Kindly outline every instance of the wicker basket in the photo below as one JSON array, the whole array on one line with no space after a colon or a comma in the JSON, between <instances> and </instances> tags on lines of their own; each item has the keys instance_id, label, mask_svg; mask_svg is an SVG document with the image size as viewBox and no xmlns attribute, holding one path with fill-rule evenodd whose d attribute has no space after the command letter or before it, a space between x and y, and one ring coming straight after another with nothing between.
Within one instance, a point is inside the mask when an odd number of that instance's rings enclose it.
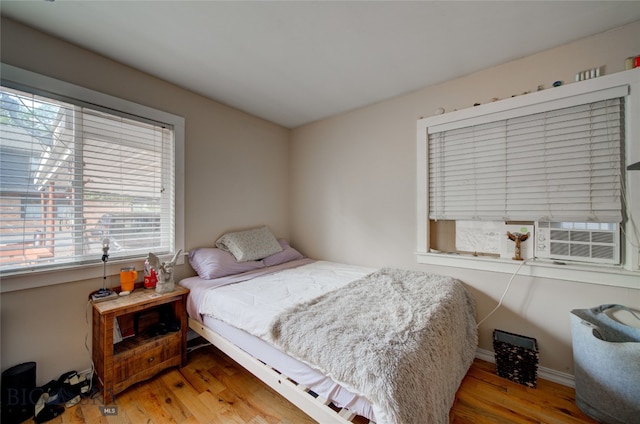
<instances>
[{"instance_id":1,"label":"wicker basket","mask_svg":"<svg viewBox=\"0 0 640 424\"><path fill-rule=\"evenodd\" d=\"M502 377L523 385L533 388L537 387L537 371L539 355L536 339L523 336L499 330L494 330L493 335L493 344L495 355L497 374Z\"/></svg>"}]
</instances>

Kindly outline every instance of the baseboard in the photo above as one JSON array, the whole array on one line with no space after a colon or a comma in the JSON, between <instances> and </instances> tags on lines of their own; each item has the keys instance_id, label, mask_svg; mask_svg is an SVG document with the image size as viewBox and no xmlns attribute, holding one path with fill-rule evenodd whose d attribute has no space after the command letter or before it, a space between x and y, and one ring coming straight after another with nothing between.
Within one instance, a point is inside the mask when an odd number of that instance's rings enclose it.
<instances>
[{"instance_id":1,"label":"baseboard","mask_svg":"<svg viewBox=\"0 0 640 424\"><path fill-rule=\"evenodd\" d=\"M537 375L539 378L554 382L569 387L575 388L575 379L573 375L557 371L549 368L538 366ZM475 357L488 362L495 363L495 359L494 352L478 348Z\"/></svg>"}]
</instances>

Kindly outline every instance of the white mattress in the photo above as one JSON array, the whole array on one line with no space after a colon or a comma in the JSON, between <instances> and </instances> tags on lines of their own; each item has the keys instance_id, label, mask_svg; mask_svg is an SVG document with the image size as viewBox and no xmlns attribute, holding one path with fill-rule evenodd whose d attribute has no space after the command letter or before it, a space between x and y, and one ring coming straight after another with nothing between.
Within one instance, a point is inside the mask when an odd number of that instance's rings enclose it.
<instances>
[{"instance_id":1,"label":"white mattress","mask_svg":"<svg viewBox=\"0 0 640 424\"><path fill-rule=\"evenodd\" d=\"M339 288L374 271L374 268L363 267L319 261L311 263L306 262L294 271L280 268L269 274L261 273L253 279L220 286L213 281L208 287L198 276L184 280L179 283L192 289L192 300L197 298L199 305L191 305L190 310L197 309L200 314L196 319L201 320L207 327L221 335L251 355L287 376L298 383L308 387L320 396L331 400L336 406L346 408L355 413L375 421L371 403L365 398L350 392L316 370L276 349L268 341L268 327L272 320L282 311L300 302L312 299L325 292ZM325 277L330 269L330 278ZM321 272L324 278L318 278Z\"/></svg>"},{"instance_id":2,"label":"white mattress","mask_svg":"<svg viewBox=\"0 0 640 424\"><path fill-rule=\"evenodd\" d=\"M366 398L356 395L339 385L329 378L305 364L285 354L262 340L243 331L210 317L205 317L204 324L210 329L216 332L246 352L300 384L310 388L313 392L324 398L331 400L333 404L341 408L346 408L355 413L375 422L375 418L371 404Z\"/></svg>"}]
</instances>

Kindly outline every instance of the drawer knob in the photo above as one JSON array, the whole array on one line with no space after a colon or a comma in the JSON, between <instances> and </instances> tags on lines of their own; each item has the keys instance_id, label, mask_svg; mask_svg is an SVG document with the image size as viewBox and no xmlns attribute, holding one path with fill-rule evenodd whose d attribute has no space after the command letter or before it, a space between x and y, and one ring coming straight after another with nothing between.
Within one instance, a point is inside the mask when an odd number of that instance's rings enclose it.
<instances>
[{"instance_id":1,"label":"drawer knob","mask_svg":"<svg viewBox=\"0 0 640 424\"><path fill-rule=\"evenodd\" d=\"M154 361L155 358L152 356L148 358L148 362L150 363Z\"/></svg>"}]
</instances>

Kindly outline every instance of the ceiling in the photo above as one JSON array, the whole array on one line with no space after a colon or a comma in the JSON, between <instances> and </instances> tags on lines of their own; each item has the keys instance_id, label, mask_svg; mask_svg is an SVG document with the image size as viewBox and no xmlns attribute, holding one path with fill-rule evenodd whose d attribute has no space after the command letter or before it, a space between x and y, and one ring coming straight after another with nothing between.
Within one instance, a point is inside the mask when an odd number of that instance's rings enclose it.
<instances>
[{"instance_id":1,"label":"ceiling","mask_svg":"<svg viewBox=\"0 0 640 424\"><path fill-rule=\"evenodd\" d=\"M3 15L218 101L289 128L295 127L570 42L574 40L640 20L640 1L315 1L101 1L97 0L13 1L1 0L0 7Z\"/></svg>"}]
</instances>

